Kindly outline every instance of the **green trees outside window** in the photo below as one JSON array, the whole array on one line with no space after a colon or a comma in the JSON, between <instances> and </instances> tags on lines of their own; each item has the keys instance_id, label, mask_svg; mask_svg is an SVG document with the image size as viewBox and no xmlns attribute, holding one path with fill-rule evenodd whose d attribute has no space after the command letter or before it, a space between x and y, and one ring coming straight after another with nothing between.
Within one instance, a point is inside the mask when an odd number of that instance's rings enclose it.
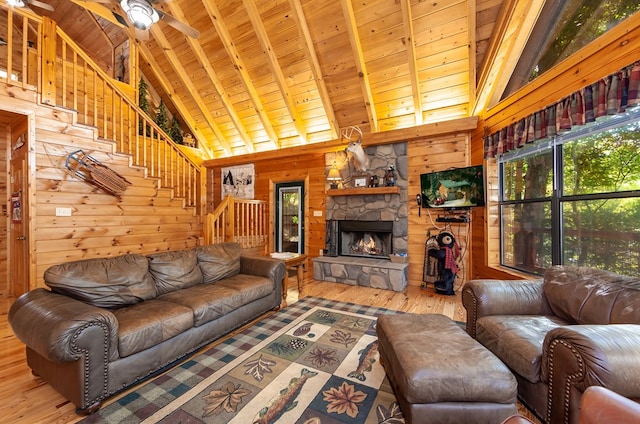
<instances>
[{"instance_id":1,"label":"green trees outside window","mask_svg":"<svg viewBox=\"0 0 640 424\"><path fill-rule=\"evenodd\" d=\"M614 118L556 138L534 148L530 152L522 151L501 158L501 260L503 265L539 275L551 264L570 264L593 267L633 276L640 276L640 110L623 118Z\"/></svg>"}]
</instances>

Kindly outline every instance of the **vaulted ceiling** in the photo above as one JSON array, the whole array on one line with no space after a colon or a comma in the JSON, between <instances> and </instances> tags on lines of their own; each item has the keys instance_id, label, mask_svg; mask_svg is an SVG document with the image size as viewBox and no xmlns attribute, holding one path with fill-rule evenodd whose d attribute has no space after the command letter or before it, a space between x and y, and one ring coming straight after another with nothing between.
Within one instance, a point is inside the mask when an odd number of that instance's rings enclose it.
<instances>
[{"instance_id":1,"label":"vaulted ceiling","mask_svg":"<svg viewBox=\"0 0 640 424\"><path fill-rule=\"evenodd\" d=\"M201 34L197 39L189 38L161 20L136 40L140 54L139 66L152 85L184 122L186 131L193 133L206 158L224 157L338 139L345 128L357 125L364 134L373 133L466 117L477 114L498 96L544 1L503 0L186 0L156 1L155 7L198 30ZM107 8L124 15L116 0L106 4L80 0L44 0L56 8L54 12L34 10L48 16L115 75L117 66L113 51L134 32L115 23ZM78 4L90 7L96 13L90 13Z\"/></svg>"}]
</instances>

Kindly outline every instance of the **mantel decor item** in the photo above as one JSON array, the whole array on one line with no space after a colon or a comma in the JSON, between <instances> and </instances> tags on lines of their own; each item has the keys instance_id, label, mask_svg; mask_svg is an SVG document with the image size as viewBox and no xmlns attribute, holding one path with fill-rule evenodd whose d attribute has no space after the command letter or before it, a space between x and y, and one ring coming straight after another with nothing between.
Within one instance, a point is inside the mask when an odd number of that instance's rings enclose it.
<instances>
[{"instance_id":1,"label":"mantel decor item","mask_svg":"<svg viewBox=\"0 0 640 424\"><path fill-rule=\"evenodd\" d=\"M339 171L335 165L335 163L329 170L327 176L327 181L329 181L330 185L330 189L338 189L341 180L341 176Z\"/></svg>"},{"instance_id":2,"label":"mantel decor item","mask_svg":"<svg viewBox=\"0 0 640 424\"><path fill-rule=\"evenodd\" d=\"M395 186L396 182L395 171L394 165L389 165L389 166L385 172L384 178L385 186Z\"/></svg>"},{"instance_id":3,"label":"mantel decor item","mask_svg":"<svg viewBox=\"0 0 640 424\"><path fill-rule=\"evenodd\" d=\"M352 177L352 183L354 188L356 188L367 187L369 183L369 175L367 174L354 174Z\"/></svg>"}]
</instances>

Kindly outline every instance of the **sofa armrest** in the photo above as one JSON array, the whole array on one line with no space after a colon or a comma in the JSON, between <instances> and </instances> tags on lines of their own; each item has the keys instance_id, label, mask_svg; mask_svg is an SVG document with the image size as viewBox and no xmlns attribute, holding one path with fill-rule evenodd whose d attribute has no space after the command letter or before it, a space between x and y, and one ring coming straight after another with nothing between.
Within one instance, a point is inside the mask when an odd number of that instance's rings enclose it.
<instances>
[{"instance_id":1,"label":"sofa armrest","mask_svg":"<svg viewBox=\"0 0 640 424\"><path fill-rule=\"evenodd\" d=\"M625 397L640 398L640 356L640 324L607 324L605 325L580 325L560 327L550 331L544 341L542 357L542 380L548 383L549 391L549 398L554 400L549 404L548 419L552 422L575 422L582 393L590 386L602 386L610 389Z\"/></svg>"},{"instance_id":2,"label":"sofa armrest","mask_svg":"<svg viewBox=\"0 0 640 424\"><path fill-rule=\"evenodd\" d=\"M466 329L467 333L475 338L476 334L476 321L483 316L500 315L547 315L552 313L543 293L543 280L504 280L478 279L469 281L464 287L462 293L462 302L467 312Z\"/></svg>"},{"instance_id":3,"label":"sofa armrest","mask_svg":"<svg viewBox=\"0 0 640 424\"><path fill-rule=\"evenodd\" d=\"M240 273L265 277L271 279L274 284L274 288L278 299L282 299L282 284L285 276L286 268L284 262L269 257L251 256L241 256L240 265Z\"/></svg>"},{"instance_id":4,"label":"sofa armrest","mask_svg":"<svg viewBox=\"0 0 640 424\"><path fill-rule=\"evenodd\" d=\"M118 322L114 315L107 310L93 306L67 296L51 292L42 288L37 288L20 296L11 306L8 316L8 320L15 334L21 341L35 352L53 362L63 362L74 361L88 353L95 352L97 358L112 360L118 357Z\"/></svg>"},{"instance_id":5,"label":"sofa armrest","mask_svg":"<svg viewBox=\"0 0 640 424\"><path fill-rule=\"evenodd\" d=\"M636 423L640 422L640 404L620 395L617 393L602 387L596 386L591 386L584 391L581 401L579 424L586 424L617 423Z\"/></svg>"}]
</instances>

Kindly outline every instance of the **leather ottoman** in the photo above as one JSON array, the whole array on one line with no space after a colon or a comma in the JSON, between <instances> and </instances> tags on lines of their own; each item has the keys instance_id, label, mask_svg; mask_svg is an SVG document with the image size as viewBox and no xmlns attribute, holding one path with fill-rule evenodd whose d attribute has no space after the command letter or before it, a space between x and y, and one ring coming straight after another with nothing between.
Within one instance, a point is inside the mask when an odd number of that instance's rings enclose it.
<instances>
[{"instance_id":1,"label":"leather ottoman","mask_svg":"<svg viewBox=\"0 0 640 424\"><path fill-rule=\"evenodd\" d=\"M378 348L383 365L407 423L425 424L440 423L498 423L516 413L517 381L510 371L496 356L472 338L456 323L444 315L430 314L400 314L380 316L377 321Z\"/></svg>"}]
</instances>

